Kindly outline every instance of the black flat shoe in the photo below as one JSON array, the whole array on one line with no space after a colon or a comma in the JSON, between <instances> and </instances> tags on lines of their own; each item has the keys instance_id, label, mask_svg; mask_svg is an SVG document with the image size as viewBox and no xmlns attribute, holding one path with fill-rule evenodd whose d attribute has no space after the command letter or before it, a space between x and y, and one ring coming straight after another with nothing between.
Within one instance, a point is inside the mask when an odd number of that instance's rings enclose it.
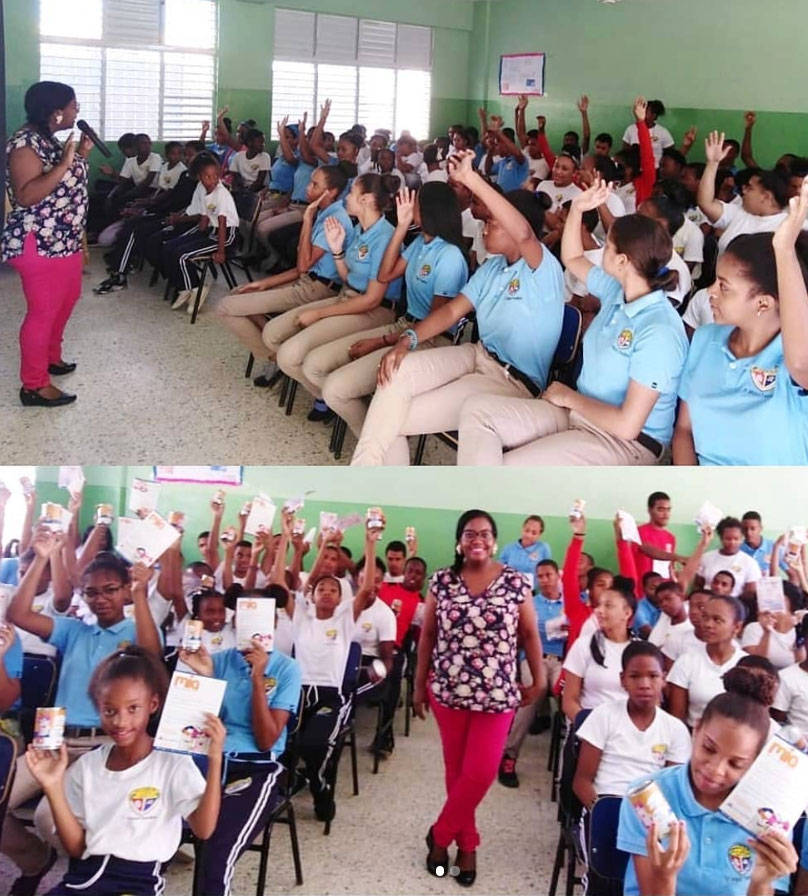
<instances>
[{"instance_id":1,"label":"black flat shoe","mask_svg":"<svg viewBox=\"0 0 808 896\"><path fill-rule=\"evenodd\" d=\"M267 377L262 374L253 379L253 384L260 388L272 388L280 379L283 375L283 372L279 367L271 376Z\"/></svg>"},{"instance_id":2,"label":"black flat shoe","mask_svg":"<svg viewBox=\"0 0 808 896\"><path fill-rule=\"evenodd\" d=\"M57 398L44 398L38 391L21 388L19 393L21 402L24 406L56 407L70 404L76 401L76 395L62 392Z\"/></svg>"},{"instance_id":3,"label":"black flat shoe","mask_svg":"<svg viewBox=\"0 0 808 896\"><path fill-rule=\"evenodd\" d=\"M311 422L321 422L325 424L328 424L332 422L334 418L334 413L329 407L322 410L313 406L307 416L307 420Z\"/></svg>"},{"instance_id":4,"label":"black flat shoe","mask_svg":"<svg viewBox=\"0 0 808 896\"><path fill-rule=\"evenodd\" d=\"M453 875L458 884L465 887L471 887L475 882L477 873L476 868L469 870L458 870L457 873ZM457 854L455 857L455 867L457 867Z\"/></svg>"},{"instance_id":5,"label":"black flat shoe","mask_svg":"<svg viewBox=\"0 0 808 896\"><path fill-rule=\"evenodd\" d=\"M56 376L62 376L67 375L75 371L77 367L77 363L73 362L64 362L59 364L49 364L48 369L49 374Z\"/></svg>"},{"instance_id":6,"label":"black flat shoe","mask_svg":"<svg viewBox=\"0 0 808 896\"><path fill-rule=\"evenodd\" d=\"M426 859L426 867L429 873L437 877L445 877L447 873L448 857L446 863L436 862L431 858L431 854L434 848L434 840L433 829L431 826L425 839L429 850Z\"/></svg>"}]
</instances>

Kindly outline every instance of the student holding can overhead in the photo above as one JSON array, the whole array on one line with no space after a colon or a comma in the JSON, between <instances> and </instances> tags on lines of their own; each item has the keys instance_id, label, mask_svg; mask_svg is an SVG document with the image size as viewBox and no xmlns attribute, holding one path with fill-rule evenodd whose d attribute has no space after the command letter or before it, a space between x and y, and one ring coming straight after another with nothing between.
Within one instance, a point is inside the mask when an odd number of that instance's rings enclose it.
<instances>
[{"instance_id":1,"label":"student holding can overhead","mask_svg":"<svg viewBox=\"0 0 808 896\"><path fill-rule=\"evenodd\" d=\"M449 160L453 166L452 177L470 189L491 210L485 231L486 248L494 256L476 272L460 294L402 333L394 348L381 360L376 390L353 459L354 465L409 464L408 435L457 429L465 400L479 393L490 394L495 402L506 397L525 398L539 395L546 384L548 372L560 335L563 313L563 278L559 262L540 244L545 212L539 200L526 190L515 190L502 196L473 170L473 152L458 152ZM475 310L481 341L413 353L418 345L442 333Z\"/></svg>"}]
</instances>

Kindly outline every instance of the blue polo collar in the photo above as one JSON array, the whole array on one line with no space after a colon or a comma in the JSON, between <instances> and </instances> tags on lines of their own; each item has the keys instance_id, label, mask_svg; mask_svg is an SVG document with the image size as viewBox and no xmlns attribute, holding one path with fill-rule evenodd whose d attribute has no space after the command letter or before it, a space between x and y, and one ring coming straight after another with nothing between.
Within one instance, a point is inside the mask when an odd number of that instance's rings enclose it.
<instances>
[{"instance_id":1,"label":"blue polo collar","mask_svg":"<svg viewBox=\"0 0 808 896\"><path fill-rule=\"evenodd\" d=\"M662 290L656 290L631 302L623 301L623 310L627 317L633 318L644 310L663 301L667 301L665 294Z\"/></svg>"}]
</instances>

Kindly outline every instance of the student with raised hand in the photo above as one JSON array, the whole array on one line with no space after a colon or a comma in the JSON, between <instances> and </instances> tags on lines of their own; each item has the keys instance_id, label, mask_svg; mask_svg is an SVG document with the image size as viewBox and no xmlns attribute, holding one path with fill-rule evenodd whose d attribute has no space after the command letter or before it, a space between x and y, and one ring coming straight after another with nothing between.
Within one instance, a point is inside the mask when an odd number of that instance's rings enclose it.
<instances>
[{"instance_id":1,"label":"student with raised hand","mask_svg":"<svg viewBox=\"0 0 808 896\"><path fill-rule=\"evenodd\" d=\"M495 176L497 184L504 193L520 188L528 177L530 169L528 160L525 155L513 141L503 131L503 118L496 116L491 116L488 134L493 138L490 142L484 165L484 171L487 176ZM500 156L499 161L494 162L494 155Z\"/></svg>"},{"instance_id":2,"label":"student with raised hand","mask_svg":"<svg viewBox=\"0 0 808 896\"><path fill-rule=\"evenodd\" d=\"M519 144L527 158L529 167L529 176L521 186L528 189L533 189L537 183L546 179L550 172L550 168L539 144L539 131L535 129L527 131L525 121L525 113L528 103L528 97L521 95L518 99L515 111L515 129Z\"/></svg>"},{"instance_id":3,"label":"student with raised hand","mask_svg":"<svg viewBox=\"0 0 808 896\"><path fill-rule=\"evenodd\" d=\"M658 168L664 149L674 146L674 141L669 131L658 123L658 119L664 116L666 111L662 101L655 99L647 102L643 119L637 118L634 124L628 126L622 137L623 150L627 150L632 146L640 143L639 134L641 121L648 129L653 149L654 169Z\"/></svg>"},{"instance_id":4,"label":"student with raised hand","mask_svg":"<svg viewBox=\"0 0 808 896\"><path fill-rule=\"evenodd\" d=\"M772 896L775 890L788 890L787 876L797 869L797 853L786 835L771 827L762 837L751 838L748 832L722 814L718 809L751 765L769 738L770 720L765 701L768 681L751 676L732 693L719 693L708 704L694 734L690 762L652 773L652 777L677 818L666 844L660 845L655 824L647 831L627 797L622 800L616 847L630 854L624 889L625 896Z\"/></svg>"},{"instance_id":5,"label":"student with raised hand","mask_svg":"<svg viewBox=\"0 0 808 896\"><path fill-rule=\"evenodd\" d=\"M601 307L583 338L583 362L576 391L558 382L552 383L538 401L478 396L464 403L459 430L458 465L593 464L644 465L661 461L672 436L678 383L688 346L682 322L664 295L676 282L677 275L666 267L672 252L671 238L658 223L637 214L618 217L609 231L602 269L584 257L581 236L581 214L605 204L610 189L598 179L593 186L573 200L562 240L562 261L573 275L586 283L587 291L601 301Z\"/></svg>"},{"instance_id":6,"label":"student with raised hand","mask_svg":"<svg viewBox=\"0 0 808 896\"><path fill-rule=\"evenodd\" d=\"M383 257L377 276L380 283L389 284L403 277L406 285L406 310L393 322L376 328L352 333L310 351L303 362L303 372L306 382L316 387L315 397L321 397L332 411L345 420L354 434L359 436L367 410L365 398L374 392L380 361L403 332L458 295L468 280L468 267L464 253L460 211L454 190L446 184L428 182L417 195L404 187L396 196L397 224ZM418 349L448 345L450 340L442 334L419 345ZM405 247L404 242L413 222L420 227L421 233Z\"/></svg>"},{"instance_id":7,"label":"student with raised hand","mask_svg":"<svg viewBox=\"0 0 808 896\"><path fill-rule=\"evenodd\" d=\"M790 200L788 213L773 234L746 234L736 238L717 262L717 280L710 292L715 323L702 325L694 333L679 389L681 399L674 442L674 462L678 464L726 464L805 465L808 461L808 283L808 238L802 233L808 212L808 177L799 196Z\"/></svg>"},{"instance_id":8,"label":"student with raised hand","mask_svg":"<svg viewBox=\"0 0 808 896\"><path fill-rule=\"evenodd\" d=\"M255 128L250 128L244 135L246 151L235 154L230 162L229 169L233 174L233 190L260 192L266 185L266 180L271 168L271 161L269 154L265 152L265 137L263 132Z\"/></svg>"},{"instance_id":9,"label":"student with raised hand","mask_svg":"<svg viewBox=\"0 0 808 896\"><path fill-rule=\"evenodd\" d=\"M756 582L762 577L759 566L749 555L741 550L743 539L743 528L740 521L733 517L724 517L715 528L721 542L721 547L704 553L699 564L696 580L697 586L703 586L708 583L712 584L715 576L721 572L729 572L732 577L732 596L751 598L755 595Z\"/></svg>"},{"instance_id":10,"label":"student with raised hand","mask_svg":"<svg viewBox=\"0 0 808 896\"><path fill-rule=\"evenodd\" d=\"M452 177L467 186L491 211L485 232L486 248L495 255L473 275L462 292L404 332L380 363L376 390L352 462L356 464L409 464L407 435L457 428L464 400L477 393L519 397L539 394L545 385L551 360L560 335L563 312L563 282L560 264L539 242L545 214L538 200L527 191L517 190L503 197L474 170L470 151L452 156ZM476 310L481 342L414 352L420 343L437 336Z\"/></svg>"}]
</instances>

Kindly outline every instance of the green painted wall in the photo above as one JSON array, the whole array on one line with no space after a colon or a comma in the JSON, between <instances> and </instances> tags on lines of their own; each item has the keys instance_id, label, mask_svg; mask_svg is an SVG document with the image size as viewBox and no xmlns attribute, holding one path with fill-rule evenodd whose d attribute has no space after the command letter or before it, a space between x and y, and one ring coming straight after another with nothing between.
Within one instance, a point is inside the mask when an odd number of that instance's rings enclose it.
<instances>
[{"instance_id":1,"label":"green painted wall","mask_svg":"<svg viewBox=\"0 0 808 896\"><path fill-rule=\"evenodd\" d=\"M735 0L731 3L699 0L679 0L675 3L628 0L609 5L590 0L502 0L474 3L474 63L469 67L468 122L475 122L478 102L488 100L491 110L503 113L510 124L514 99L498 97L498 66L501 53L546 52L545 98L530 101L529 114L547 113L550 142L559 146L564 131L581 127L575 100L583 93L590 94L592 132L610 131L618 144L626 125L632 121L631 104L637 93L663 99L669 111L663 122L677 141L691 124L700 128L693 159L703 158L703 135L715 127L740 140L743 133L743 111L754 108L759 112L754 151L759 162L770 166L783 151L808 154L808 116L804 111L805 54L798 25L804 16L805 0L779 0L766 15L757 0Z\"/></svg>"},{"instance_id":2,"label":"green painted wall","mask_svg":"<svg viewBox=\"0 0 808 896\"><path fill-rule=\"evenodd\" d=\"M30 85L38 80L39 70L39 41L38 0L3 0L5 40L6 109L8 127L10 132L16 129L24 120L23 96L26 90Z\"/></svg>"},{"instance_id":3,"label":"green painted wall","mask_svg":"<svg viewBox=\"0 0 808 896\"><path fill-rule=\"evenodd\" d=\"M418 527L420 551L432 568L449 563L454 547L454 528L459 513L475 505L494 513L500 528L500 546L518 538L523 518L530 513L540 513L546 521L546 537L557 559L563 558L569 531L565 518L574 497L586 498L589 519L587 544L599 563L615 565L611 519L618 508L627 509L644 522L646 495L655 490L667 491L673 499L672 527L685 551L694 548L697 537L693 516L705 497L728 513L739 514L754 508L763 514L767 533L774 536L791 525L806 522L802 509L808 506L808 471L774 468L745 470L741 494L737 469L643 468L616 472L607 468L548 470L497 469L485 473L463 468L368 469L315 467L247 467L242 488L227 489L227 519L233 521L242 503L261 491L280 501L313 489L302 514L313 526L322 510L364 513L368 506L383 505L388 516L388 538L402 538L406 525ZM86 467L87 486L82 524L90 523L95 503L111 503L125 516L129 484L134 477L151 478L151 467ZM196 557L194 535L210 526L209 503L214 486L163 484L158 509L164 513L174 509L186 512L189 517L185 556ZM37 499L66 503L66 492L56 487L58 467L40 467L37 471ZM361 529L355 528L348 531L345 542L353 551L361 551Z\"/></svg>"}]
</instances>

